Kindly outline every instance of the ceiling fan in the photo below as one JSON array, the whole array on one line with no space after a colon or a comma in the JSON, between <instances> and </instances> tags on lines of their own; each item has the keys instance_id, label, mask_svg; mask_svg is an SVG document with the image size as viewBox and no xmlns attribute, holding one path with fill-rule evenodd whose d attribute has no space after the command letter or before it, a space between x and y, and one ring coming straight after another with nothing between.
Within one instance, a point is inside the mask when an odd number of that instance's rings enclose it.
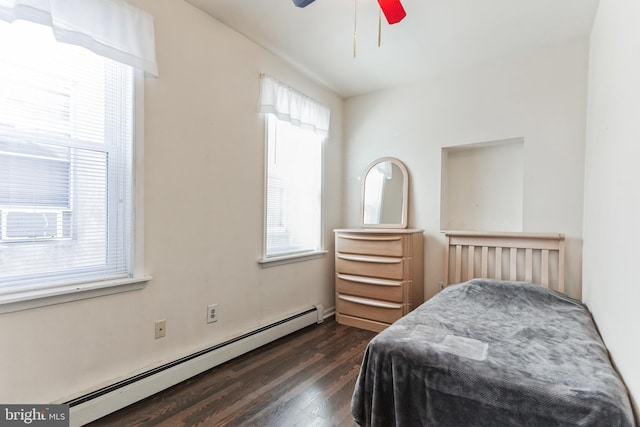
<instances>
[{"instance_id":1,"label":"ceiling fan","mask_svg":"<svg viewBox=\"0 0 640 427\"><path fill-rule=\"evenodd\" d=\"M387 20L389 24L394 24L400 22L406 15L406 13L400 1L401 0L378 0L379 5ZM302 8L307 6L316 0L293 0L294 5Z\"/></svg>"}]
</instances>

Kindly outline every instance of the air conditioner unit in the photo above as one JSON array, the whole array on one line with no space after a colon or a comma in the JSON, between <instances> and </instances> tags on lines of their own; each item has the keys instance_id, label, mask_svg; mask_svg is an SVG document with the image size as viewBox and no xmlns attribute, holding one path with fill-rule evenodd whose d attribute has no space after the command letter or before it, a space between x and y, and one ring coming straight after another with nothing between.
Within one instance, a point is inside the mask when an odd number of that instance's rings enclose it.
<instances>
[{"instance_id":1,"label":"air conditioner unit","mask_svg":"<svg viewBox=\"0 0 640 427\"><path fill-rule=\"evenodd\" d=\"M71 210L58 209L12 209L0 209L0 241L7 242L15 241L63 239L68 239L72 237L72 220L72 214Z\"/></svg>"}]
</instances>

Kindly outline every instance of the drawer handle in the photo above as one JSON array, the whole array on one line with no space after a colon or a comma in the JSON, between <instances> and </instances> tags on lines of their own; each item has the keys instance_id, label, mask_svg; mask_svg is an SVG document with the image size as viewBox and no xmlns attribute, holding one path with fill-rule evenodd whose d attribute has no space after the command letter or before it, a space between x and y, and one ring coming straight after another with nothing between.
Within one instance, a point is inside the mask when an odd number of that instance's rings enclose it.
<instances>
[{"instance_id":1,"label":"drawer handle","mask_svg":"<svg viewBox=\"0 0 640 427\"><path fill-rule=\"evenodd\" d=\"M363 236L343 235L339 235L339 238L352 240L369 241L397 241L401 240L401 236Z\"/></svg>"},{"instance_id":2,"label":"drawer handle","mask_svg":"<svg viewBox=\"0 0 640 427\"><path fill-rule=\"evenodd\" d=\"M373 263L388 264L397 264L402 262L401 258L377 257L371 257L351 255L339 254L336 256L341 259L352 261L356 261Z\"/></svg>"},{"instance_id":3,"label":"drawer handle","mask_svg":"<svg viewBox=\"0 0 640 427\"><path fill-rule=\"evenodd\" d=\"M362 298L351 296L343 295L339 295L338 298L342 300L358 304L364 305L381 308L394 309L401 309L403 305L379 301Z\"/></svg>"},{"instance_id":4,"label":"drawer handle","mask_svg":"<svg viewBox=\"0 0 640 427\"><path fill-rule=\"evenodd\" d=\"M349 275L343 274L338 273L338 278L348 281L367 284L385 286L396 287L400 287L403 283L400 281L396 281L370 278L366 277Z\"/></svg>"}]
</instances>

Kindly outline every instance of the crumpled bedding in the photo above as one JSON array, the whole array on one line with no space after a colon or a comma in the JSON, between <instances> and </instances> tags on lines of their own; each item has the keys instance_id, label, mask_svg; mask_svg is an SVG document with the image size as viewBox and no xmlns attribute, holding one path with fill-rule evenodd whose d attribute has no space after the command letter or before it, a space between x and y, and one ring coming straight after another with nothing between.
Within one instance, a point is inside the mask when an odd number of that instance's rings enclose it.
<instances>
[{"instance_id":1,"label":"crumpled bedding","mask_svg":"<svg viewBox=\"0 0 640 427\"><path fill-rule=\"evenodd\" d=\"M625 386L611 365L607 352L586 307L578 301L542 287L527 283L476 279L466 283L450 286L373 338L366 349L352 401L352 415L360 426L621 426L634 426L633 414Z\"/></svg>"}]
</instances>

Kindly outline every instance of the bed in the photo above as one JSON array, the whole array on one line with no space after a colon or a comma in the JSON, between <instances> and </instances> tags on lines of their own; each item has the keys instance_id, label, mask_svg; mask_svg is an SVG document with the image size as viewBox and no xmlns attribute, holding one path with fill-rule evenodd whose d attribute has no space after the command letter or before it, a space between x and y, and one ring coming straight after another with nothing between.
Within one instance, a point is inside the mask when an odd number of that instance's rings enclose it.
<instances>
[{"instance_id":1,"label":"bed","mask_svg":"<svg viewBox=\"0 0 640 427\"><path fill-rule=\"evenodd\" d=\"M625 387L610 362L607 351L597 332L589 312L583 304L564 295L564 237L560 234L504 233L468 233L446 232L447 252L445 263L445 284L454 283L373 338L365 352L352 401L352 416L362 426L634 426L633 415Z\"/></svg>"}]
</instances>

